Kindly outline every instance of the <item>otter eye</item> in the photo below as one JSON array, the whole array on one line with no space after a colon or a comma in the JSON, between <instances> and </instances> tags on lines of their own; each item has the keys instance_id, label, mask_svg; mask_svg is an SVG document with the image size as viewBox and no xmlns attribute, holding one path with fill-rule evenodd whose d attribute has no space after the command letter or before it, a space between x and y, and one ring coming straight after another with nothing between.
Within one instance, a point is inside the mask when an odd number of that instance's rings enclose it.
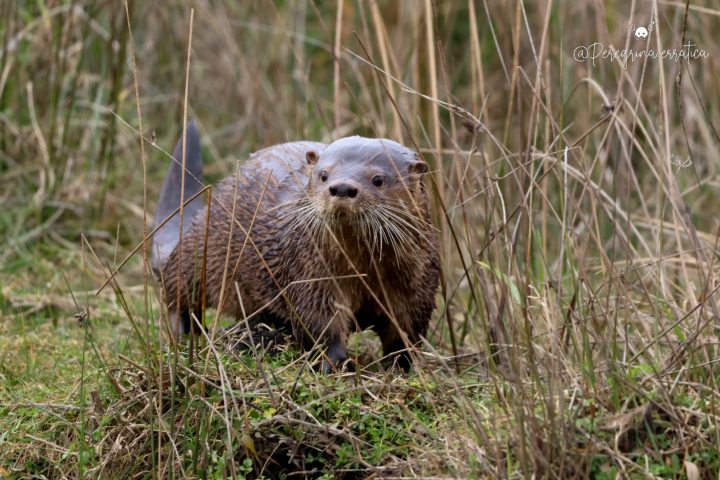
<instances>
[{"instance_id":1,"label":"otter eye","mask_svg":"<svg viewBox=\"0 0 720 480\"><path fill-rule=\"evenodd\" d=\"M321 171L319 175L322 182L326 182L328 179L328 173L325 171Z\"/></svg>"},{"instance_id":2,"label":"otter eye","mask_svg":"<svg viewBox=\"0 0 720 480\"><path fill-rule=\"evenodd\" d=\"M382 186L384 182L384 178L381 176L374 176L372 180L372 184L377 187L381 187Z\"/></svg>"}]
</instances>

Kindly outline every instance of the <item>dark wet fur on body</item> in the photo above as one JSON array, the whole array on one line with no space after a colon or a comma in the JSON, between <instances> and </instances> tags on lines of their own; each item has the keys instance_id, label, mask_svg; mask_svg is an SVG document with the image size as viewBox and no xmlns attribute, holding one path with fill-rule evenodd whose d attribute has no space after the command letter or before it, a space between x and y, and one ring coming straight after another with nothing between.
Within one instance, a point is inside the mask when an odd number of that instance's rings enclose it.
<instances>
[{"instance_id":1,"label":"dark wet fur on body","mask_svg":"<svg viewBox=\"0 0 720 480\"><path fill-rule=\"evenodd\" d=\"M206 305L239 319L258 314L269 316L289 326L302 348L307 349L319 344L325 347L324 371L329 371L347 359L346 338L352 330L372 328L379 334L385 355L396 356L397 362L406 369L410 366L402 331L410 345L417 344L427 331L439 275L437 241L428 212L428 202L421 178L427 167L414 153L394 141L350 137L325 145L313 142L295 142L270 147L257 152L232 176L220 182L214 189L208 220L207 209L196 212L181 242L166 259L160 258L162 283L175 328L188 333L192 311L199 319L201 307L203 252L207 251L204 288Z\"/></svg>"}]
</instances>

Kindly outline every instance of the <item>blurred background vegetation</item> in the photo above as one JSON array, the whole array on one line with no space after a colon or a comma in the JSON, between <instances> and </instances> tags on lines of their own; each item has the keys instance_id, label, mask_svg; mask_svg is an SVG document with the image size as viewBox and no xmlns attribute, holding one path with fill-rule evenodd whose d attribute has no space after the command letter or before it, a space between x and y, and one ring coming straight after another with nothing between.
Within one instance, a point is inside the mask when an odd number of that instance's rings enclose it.
<instances>
[{"instance_id":1,"label":"blurred background vegetation","mask_svg":"<svg viewBox=\"0 0 720 480\"><path fill-rule=\"evenodd\" d=\"M56 423L57 410L33 407L38 402L60 402L84 412L91 403L84 382L104 383L98 373L118 363L118 354L153 363L128 318L151 324L160 316L156 289L150 288L150 310L142 307L145 272L141 254L134 255L119 277L122 286L95 297L94 290L144 236L144 192L149 219L182 124L191 27L187 111L201 127L207 178L212 182L228 174L252 151L281 142L302 139L328 141L351 134L392 138L419 150L433 168L429 180L435 220L441 231L443 279L429 339L427 372L428 412L451 411L451 419L421 422L427 432L403 438L420 449L364 457L358 452L325 454L323 465L356 465L360 475L419 471L429 475L592 476L704 475L720 468L717 422L718 243L720 91L720 11L712 1L554 1L480 0L436 1L314 0L241 2L218 0L145 2L119 1L3 1L0 7L0 410L8 419L0 448L13 454L0 462L0 475L24 471L55 475L98 475L109 461L99 439L78 441L65 428L98 429L82 416ZM606 58L584 63L573 56L577 48L597 43L607 47L662 51L690 43L708 55L688 62L641 58L624 65ZM227 445L213 465L220 476L258 471L259 454L248 464ZM67 453L67 471L37 461L49 452L47 442ZM432 400L444 382L474 386L459 389L455 399ZM168 472L197 475L198 459L192 469L168 452ZM141 444L153 454L137 463L162 476L151 461L158 444ZM632 27L653 23L648 39L635 39ZM76 326L89 315L94 332ZM110 391L104 401L113 405L121 400ZM130 468L119 461L115 475Z\"/></svg>"}]
</instances>

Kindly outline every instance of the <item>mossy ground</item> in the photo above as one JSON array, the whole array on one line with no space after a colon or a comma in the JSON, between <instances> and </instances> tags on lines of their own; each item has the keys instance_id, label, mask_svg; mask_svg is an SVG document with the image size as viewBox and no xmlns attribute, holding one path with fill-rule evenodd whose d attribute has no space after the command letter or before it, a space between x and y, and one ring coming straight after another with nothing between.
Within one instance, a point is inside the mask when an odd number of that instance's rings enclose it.
<instances>
[{"instance_id":1,"label":"mossy ground","mask_svg":"<svg viewBox=\"0 0 720 480\"><path fill-rule=\"evenodd\" d=\"M231 452L239 475L276 477L279 471L306 472L314 476L330 471L347 478L362 477L373 471L379 474L399 474L408 470L434 472L454 470L472 472L471 464L481 462L468 451L470 465L443 452L454 453L473 437L463 412L472 407L477 413L485 410L492 393L476 374L450 380L433 374L403 374L394 370L356 371L327 376L317 373L293 347L283 344L271 353L260 352L261 359L249 351L234 351L226 341L209 357L200 349L191 363L187 346L166 350L162 360L166 383L158 393L158 371L129 359L142 359L139 343L131 326L111 299L92 300L94 315L81 320L73 316L73 310L48 304L28 314L13 309L13 318L1 324L0 341L0 444L4 453L0 473L16 476L39 474L50 476L86 475L117 478L151 472L165 454L163 448L176 448L182 461L175 467L187 477L224 478L230 458L217 452ZM10 302L26 304L37 294L9 289L4 290ZM173 445L153 445L161 436L152 433L166 430L174 439ZM158 394L162 399L163 413L156 412ZM355 343L356 352L363 348L361 337Z\"/></svg>"}]
</instances>

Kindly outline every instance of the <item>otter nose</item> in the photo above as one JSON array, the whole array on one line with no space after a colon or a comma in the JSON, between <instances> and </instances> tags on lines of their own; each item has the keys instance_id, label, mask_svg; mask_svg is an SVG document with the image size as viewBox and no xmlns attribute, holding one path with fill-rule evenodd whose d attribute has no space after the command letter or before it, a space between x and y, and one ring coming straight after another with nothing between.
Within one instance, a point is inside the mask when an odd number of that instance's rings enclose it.
<instances>
[{"instance_id":1,"label":"otter nose","mask_svg":"<svg viewBox=\"0 0 720 480\"><path fill-rule=\"evenodd\" d=\"M346 197L353 198L357 196L358 190L357 188L351 185L344 183L338 183L340 184L335 184L329 187L329 191L331 196L340 197Z\"/></svg>"}]
</instances>

